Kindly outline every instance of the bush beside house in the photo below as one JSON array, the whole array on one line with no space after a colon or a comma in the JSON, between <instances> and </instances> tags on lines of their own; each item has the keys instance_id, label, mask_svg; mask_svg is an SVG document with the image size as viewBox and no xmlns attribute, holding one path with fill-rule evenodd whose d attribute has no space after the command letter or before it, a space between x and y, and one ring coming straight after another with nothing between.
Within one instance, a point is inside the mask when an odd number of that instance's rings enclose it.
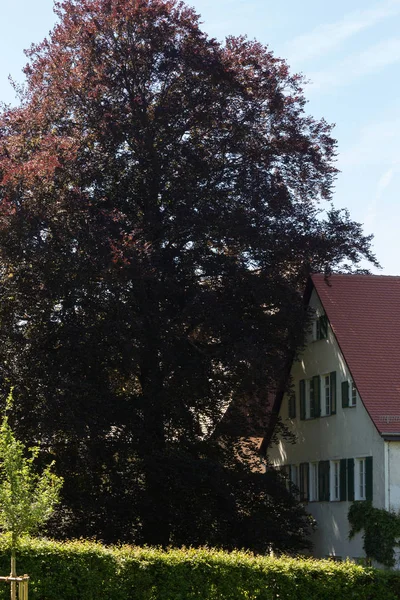
<instances>
[{"instance_id":1,"label":"bush beside house","mask_svg":"<svg viewBox=\"0 0 400 600\"><path fill-rule=\"evenodd\" d=\"M123 546L110 548L93 542L77 541L62 543L43 540L24 540L21 545L19 560L22 572L30 572L30 600L215 600L315 600L323 598L333 598L337 600L394 600L400 598L400 575L394 572L374 570L348 563L302 559L262 557L242 552L229 553L207 549L188 549L163 551L158 549ZM9 549L4 539L0 544L0 570L7 572ZM0 588L0 600L8 598L9 593L8 585Z\"/></svg>"}]
</instances>

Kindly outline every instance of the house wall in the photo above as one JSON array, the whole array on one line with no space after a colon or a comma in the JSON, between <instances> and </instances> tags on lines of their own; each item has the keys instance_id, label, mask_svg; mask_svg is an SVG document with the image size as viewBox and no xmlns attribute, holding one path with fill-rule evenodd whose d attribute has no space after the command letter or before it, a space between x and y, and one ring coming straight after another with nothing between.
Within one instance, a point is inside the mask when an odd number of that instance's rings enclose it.
<instances>
[{"instance_id":1,"label":"house wall","mask_svg":"<svg viewBox=\"0 0 400 600\"><path fill-rule=\"evenodd\" d=\"M387 487L387 501L385 507L389 510L393 510L396 512L400 511L400 442L396 441L385 441L385 449L387 469L387 481L391 483Z\"/></svg>"},{"instance_id":2,"label":"house wall","mask_svg":"<svg viewBox=\"0 0 400 600\"><path fill-rule=\"evenodd\" d=\"M314 341L310 340L299 361L293 365L291 374L296 395L296 419L288 419L288 397L283 400L280 415L290 431L294 432L297 440L295 444L282 440L268 451L269 458L276 467L289 464L309 463L324 460L335 460L373 456L373 504L377 507L385 507L385 445L368 414L359 396L355 407L342 408L341 395L341 382L352 378L329 325L327 339ZM308 502L306 508L317 521L318 529L312 535L315 556L322 557L333 555L343 557L364 557L361 533L349 542L348 538L349 526L347 518L350 502L346 501L317 502ZM327 373L336 371L336 395L337 411L335 415L300 421L299 380ZM396 469L398 485L393 491L393 499L400 507L400 444L392 449L391 469ZM317 315L324 314L320 302L314 289L310 302Z\"/></svg>"},{"instance_id":3,"label":"house wall","mask_svg":"<svg viewBox=\"0 0 400 600\"><path fill-rule=\"evenodd\" d=\"M396 441L385 441L384 449L385 455L385 464L387 473L386 480L386 502L385 509L400 512L400 442ZM395 553L396 567L394 568L400 569L400 547L395 547Z\"/></svg>"}]
</instances>

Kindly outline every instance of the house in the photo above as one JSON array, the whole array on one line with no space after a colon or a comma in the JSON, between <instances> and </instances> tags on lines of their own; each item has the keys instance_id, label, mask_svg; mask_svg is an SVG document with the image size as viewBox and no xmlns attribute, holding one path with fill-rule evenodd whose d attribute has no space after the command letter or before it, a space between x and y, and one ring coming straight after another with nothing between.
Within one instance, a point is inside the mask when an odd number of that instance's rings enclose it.
<instances>
[{"instance_id":1,"label":"house","mask_svg":"<svg viewBox=\"0 0 400 600\"><path fill-rule=\"evenodd\" d=\"M297 438L294 444L284 440L269 448L268 455L273 465L284 470L299 490L300 499L307 503L307 509L316 519L318 527L312 538L315 556L361 559L365 556L361 533L349 540L348 510L353 500L371 500L375 507L398 511L400 507L400 277L336 274L326 277L317 273L310 278L306 292L306 300L313 314L313 319L304 351L291 368L294 395L282 395L279 412L280 416Z\"/></svg>"}]
</instances>

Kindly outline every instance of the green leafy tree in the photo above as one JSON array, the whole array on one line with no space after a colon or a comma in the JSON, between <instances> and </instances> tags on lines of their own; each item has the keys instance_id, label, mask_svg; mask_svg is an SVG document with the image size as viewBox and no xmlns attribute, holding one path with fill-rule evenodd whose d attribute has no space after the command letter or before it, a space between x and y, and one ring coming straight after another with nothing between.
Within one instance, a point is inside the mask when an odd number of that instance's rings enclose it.
<instances>
[{"instance_id":1,"label":"green leafy tree","mask_svg":"<svg viewBox=\"0 0 400 600\"><path fill-rule=\"evenodd\" d=\"M16 438L9 424L7 415L4 415L0 430L0 527L3 532L10 534L11 546L11 576L16 577L16 552L21 535L36 533L41 526L49 519L59 499L60 490L62 485L62 479L52 472L53 462L45 468L39 475L34 468L33 464L39 453L39 446L30 449L30 456L26 456L26 449L23 443ZM7 407L10 408L12 403L12 395L10 394L7 401ZM15 593L15 583L11 590L11 598Z\"/></svg>"},{"instance_id":2,"label":"green leafy tree","mask_svg":"<svg viewBox=\"0 0 400 600\"><path fill-rule=\"evenodd\" d=\"M206 36L193 9L175 0L66 0L55 5L59 21L48 39L28 50L27 80L19 108L5 108L0 116L0 377L15 384L17 433L25 440L51 446L65 481L61 505L50 527L59 536L98 536L105 540L157 544L212 542L225 547L242 544L262 551L273 545L298 544L306 525L305 510L273 511L286 496L277 479L251 472L242 459L243 447L249 413L260 430L265 426L265 409L284 372L286 363L302 342L305 319L301 293L310 271L356 268L362 259L373 259L369 239L347 213L320 203L330 200L335 174L335 144L329 124L306 115L301 76L291 74L286 63L256 41L231 37L222 44ZM263 503L276 526L249 540L244 524L258 521ZM217 428L232 400L252 409L238 412L239 418L217 437ZM293 527L288 527L287 515L293 515Z\"/></svg>"}]
</instances>

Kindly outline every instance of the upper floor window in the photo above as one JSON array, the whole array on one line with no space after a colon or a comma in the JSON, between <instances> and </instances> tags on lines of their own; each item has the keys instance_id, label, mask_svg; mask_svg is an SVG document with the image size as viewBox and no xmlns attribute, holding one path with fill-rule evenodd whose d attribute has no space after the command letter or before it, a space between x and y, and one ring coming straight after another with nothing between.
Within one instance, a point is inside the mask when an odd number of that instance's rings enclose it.
<instances>
[{"instance_id":1,"label":"upper floor window","mask_svg":"<svg viewBox=\"0 0 400 600\"><path fill-rule=\"evenodd\" d=\"M322 315L318 317L314 320L313 335L314 340L320 340L325 339L327 338L328 328L328 322L327 317L326 315Z\"/></svg>"},{"instance_id":2,"label":"upper floor window","mask_svg":"<svg viewBox=\"0 0 400 600\"><path fill-rule=\"evenodd\" d=\"M322 389L321 416L328 416L336 413L336 372L333 372L322 375Z\"/></svg>"},{"instance_id":3,"label":"upper floor window","mask_svg":"<svg viewBox=\"0 0 400 600\"><path fill-rule=\"evenodd\" d=\"M332 372L321 376L317 375L309 379L300 380L299 385L300 407L300 420L319 418L321 416L327 416L336 413L336 372Z\"/></svg>"},{"instance_id":4,"label":"upper floor window","mask_svg":"<svg viewBox=\"0 0 400 600\"><path fill-rule=\"evenodd\" d=\"M300 408L300 419L312 419L320 416L320 380L319 376L315 376L310 379L304 379L299 382Z\"/></svg>"},{"instance_id":5,"label":"upper floor window","mask_svg":"<svg viewBox=\"0 0 400 600\"><path fill-rule=\"evenodd\" d=\"M341 386L342 396L342 408L349 407L355 407L357 403L357 395L358 395L356 387L353 381L346 380L342 382Z\"/></svg>"},{"instance_id":6,"label":"upper floor window","mask_svg":"<svg viewBox=\"0 0 400 600\"><path fill-rule=\"evenodd\" d=\"M354 407L352 406L356 406L357 398L357 390L355 385L354 382L351 382L351 393L349 397L349 406Z\"/></svg>"}]
</instances>

